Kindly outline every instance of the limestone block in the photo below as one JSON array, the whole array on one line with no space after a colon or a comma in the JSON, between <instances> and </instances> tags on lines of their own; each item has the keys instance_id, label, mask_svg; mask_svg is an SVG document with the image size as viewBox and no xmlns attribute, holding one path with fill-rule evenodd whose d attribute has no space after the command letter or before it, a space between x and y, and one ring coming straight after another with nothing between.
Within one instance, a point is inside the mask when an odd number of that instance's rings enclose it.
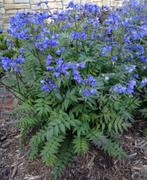
<instances>
[{"instance_id":1,"label":"limestone block","mask_svg":"<svg viewBox=\"0 0 147 180\"><path fill-rule=\"evenodd\" d=\"M35 4L41 1L39 0L30 0L30 4Z\"/></svg>"},{"instance_id":2,"label":"limestone block","mask_svg":"<svg viewBox=\"0 0 147 180\"><path fill-rule=\"evenodd\" d=\"M60 2L50 2L48 5L50 9L58 9L62 8L62 3Z\"/></svg>"},{"instance_id":3,"label":"limestone block","mask_svg":"<svg viewBox=\"0 0 147 180\"><path fill-rule=\"evenodd\" d=\"M21 3L21 4L25 3L29 3L29 0L14 0L15 3Z\"/></svg>"},{"instance_id":4,"label":"limestone block","mask_svg":"<svg viewBox=\"0 0 147 180\"><path fill-rule=\"evenodd\" d=\"M76 0L72 1L75 3L79 3L83 4L92 2L94 0ZM65 5L66 5L72 0L62 0Z\"/></svg>"},{"instance_id":5,"label":"limestone block","mask_svg":"<svg viewBox=\"0 0 147 180\"><path fill-rule=\"evenodd\" d=\"M31 5L31 9L34 10L39 10L41 8L36 5Z\"/></svg>"},{"instance_id":6,"label":"limestone block","mask_svg":"<svg viewBox=\"0 0 147 180\"><path fill-rule=\"evenodd\" d=\"M5 10L9 10L18 9L26 9L30 8L30 5L28 4L6 4L4 5L5 9Z\"/></svg>"},{"instance_id":7,"label":"limestone block","mask_svg":"<svg viewBox=\"0 0 147 180\"><path fill-rule=\"evenodd\" d=\"M8 10L7 9L6 14L11 15L9 14L14 14L18 11L16 10Z\"/></svg>"},{"instance_id":8,"label":"limestone block","mask_svg":"<svg viewBox=\"0 0 147 180\"><path fill-rule=\"evenodd\" d=\"M5 0L5 4L6 3L10 4L13 3L13 0Z\"/></svg>"},{"instance_id":9,"label":"limestone block","mask_svg":"<svg viewBox=\"0 0 147 180\"><path fill-rule=\"evenodd\" d=\"M3 3L0 2L0 8L4 7L3 6Z\"/></svg>"},{"instance_id":10,"label":"limestone block","mask_svg":"<svg viewBox=\"0 0 147 180\"><path fill-rule=\"evenodd\" d=\"M10 16L6 15L3 17L3 21L5 25L7 23L8 25L9 21L9 17Z\"/></svg>"}]
</instances>

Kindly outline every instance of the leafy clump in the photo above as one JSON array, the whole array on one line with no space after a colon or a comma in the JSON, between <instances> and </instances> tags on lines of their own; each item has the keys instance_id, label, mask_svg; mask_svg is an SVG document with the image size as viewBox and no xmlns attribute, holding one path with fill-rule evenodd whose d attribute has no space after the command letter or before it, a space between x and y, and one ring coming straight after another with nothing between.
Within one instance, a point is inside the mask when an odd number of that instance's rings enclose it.
<instances>
[{"instance_id":1,"label":"leafy clump","mask_svg":"<svg viewBox=\"0 0 147 180\"><path fill-rule=\"evenodd\" d=\"M120 145L119 140L120 135L131 126L137 109L143 102L144 92L146 91L147 79L146 39L147 35L146 30L146 4L143 4L138 1L124 5L121 9L112 11L108 8L104 7L99 7L93 4L89 4L81 5L70 2L66 10L52 12L48 9L43 12L25 13L18 13L10 19L10 27L8 30L9 36L19 44L18 54L14 57L2 56L0 59L1 66L7 75L0 81L4 84L13 91L13 92L21 101L17 111L18 126L19 126L22 139L30 134L30 158L33 159L40 156L45 164L54 166L54 171L53 175L56 179L62 173L64 166L74 158L78 154L86 153L92 144L102 149L111 156L118 158L126 157L125 153Z\"/></svg>"}]
</instances>

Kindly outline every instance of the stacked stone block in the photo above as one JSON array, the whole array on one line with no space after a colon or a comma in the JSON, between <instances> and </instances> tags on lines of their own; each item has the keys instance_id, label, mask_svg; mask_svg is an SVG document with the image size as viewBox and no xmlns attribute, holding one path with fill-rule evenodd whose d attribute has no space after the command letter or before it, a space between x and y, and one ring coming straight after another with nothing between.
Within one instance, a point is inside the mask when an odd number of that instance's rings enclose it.
<instances>
[{"instance_id":1,"label":"stacked stone block","mask_svg":"<svg viewBox=\"0 0 147 180\"><path fill-rule=\"evenodd\" d=\"M1 86L0 87L0 119L6 117L4 116L8 113L6 112L10 112L14 107L15 105L16 107L17 102L14 96L7 90L6 89L5 87Z\"/></svg>"}]
</instances>

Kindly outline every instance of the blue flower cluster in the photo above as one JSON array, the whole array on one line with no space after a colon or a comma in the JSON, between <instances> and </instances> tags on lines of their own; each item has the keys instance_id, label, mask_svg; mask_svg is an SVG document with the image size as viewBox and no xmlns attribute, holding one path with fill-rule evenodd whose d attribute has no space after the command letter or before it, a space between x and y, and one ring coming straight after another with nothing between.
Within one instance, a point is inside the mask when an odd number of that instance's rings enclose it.
<instances>
[{"instance_id":1,"label":"blue flower cluster","mask_svg":"<svg viewBox=\"0 0 147 180\"><path fill-rule=\"evenodd\" d=\"M43 26L48 18L49 18L49 16L48 12L44 11L46 12L38 13L40 12L30 13L31 12L25 13L16 13L16 15L10 18L10 26L7 31L10 34L14 37L18 39L25 40L26 40L30 39L34 37L34 34L31 34L36 32L37 34L38 28L33 27L35 28L33 30L32 26L35 25L39 26L43 27Z\"/></svg>"},{"instance_id":2,"label":"blue flower cluster","mask_svg":"<svg viewBox=\"0 0 147 180\"><path fill-rule=\"evenodd\" d=\"M75 62L66 62L65 64L63 58L60 57L60 58L55 59L49 54L46 59L46 69L51 72L52 77L56 78L60 78L63 75L68 76L72 76L70 77L74 79L73 80L80 85L88 86L88 89L86 89L83 91L83 95L87 96L92 94L96 94L97 90L93 88L96 87L97 83L95 79L92 75L88 75L87 78L84 79L82 78L79 70L82 69L84 69L86 66L87 65L83 62L79 63ZM57 87L54 82L54 88L53 85L53 80L52 82L52 86L50 83L51 81L47 81L49 82L48 84L46 80L45 82L43 79L42 84L43 84L42 89L43 90L50 92L51 89L57 89Z\"/></svg>"},{"instance_id":3,"label":"blue flower cluster","mask_svg":"<svg viewBox=\"0 0 147 180\"><path fill-rule=\"evenodd\" d=\"M130 94L134 93L137 86L145 87L147 84L146 71L147 67L146 46L147 26L146 11L147 5L129 0L131 1L119 9L115 9L112 11L106 7L99 7L93 4L89 4L81 5L70 2L66 10L57 10L53 12L48 9L43 12L25 13L16 13L16 15L10 19L10 26L8 30L8 33L19 40L24 40L21 42L27 42L31 44L32 52L35 52L35 57L39 54L40 59L44 71L41 83L41 89L44 91L50 92L59 88L57 85L61 78L70 77L70 82L79 87L83 95L87 97L91 95L97 94L97 78L102 77L105 73L107 78L103 79L108 93L109 89L120 94ZM26 62L23 57L25 50L20 48L20 56L14 60L6 57L2 57L0 62L3 69L7 71L12 68L15 72L22 71L22 64ZM112 83L111 75L116 74L120 69L122 77L116 77L117 81ZM43 2L48 6L48 1ZM42 2L37 5L41 6Z\"/></svg>"},{"instance_id":4,"label":"blue flower cluster","mask_svg":"<svg viewBox=\"0 0 147 180\"><path fill-rule=\"evenodd\" d=\"M120 84L116 84L116 85L112 87L112 91L120 94L130 94L134 93L135 88L136 84L136 81L134 80L130 80L127 85L127 86L122 85Z\"/></svg>"},{"instance_id":5,"label":"blue flower cluster","mask_svg":"<svg viewBox=\"0 0 147 180\"><path fill-rule=\"evenodd\" d=\"M45 49L49 47L55 47L59 45L59 41L58 40L54 38L50 39L47 37L45 37L44 40L41 41L39 38L39 41L36 42L35 45L38 49L39 51L43 51Z\"/></svg>"},{"instance_id":6,"label":"blue flower cluster","mask_svg":"<svg viewBox=\"0 0 147 180\"><path fill-rule=\"evenodd\" d=\"M84 32L72 32L71 34L71 38L75 40L79 39L80 40L86 40L87 38L87 34Z\"/></svg>"},{"instance_id":7,"label":"blue flower cluster","mask_svg":"<svg viewBox=\"0 0 147 180\"><path fill-rule=\"evenodd\" d=\"M42 85L41 89L42 91L51 92L52 90L56 90L57 88L57 87L53 80L42 80L40 81Z\"/></svg>"},{"instance_id":8,"label":"blue flower cluster","mask_svg":"<svg viewBox=\"0 0 147 180\"><path fill-rule=\"evenodd\" d=\"M6 57L1 57L0 60L0 64L3 68L6 72L7 71L11 70L11 67L14 71L15 72L21 72L22 70L22 64L26 63L25 62L25 60L21 55L17 57L18 58L13 59Z\"/></svg>"}]
</instances>

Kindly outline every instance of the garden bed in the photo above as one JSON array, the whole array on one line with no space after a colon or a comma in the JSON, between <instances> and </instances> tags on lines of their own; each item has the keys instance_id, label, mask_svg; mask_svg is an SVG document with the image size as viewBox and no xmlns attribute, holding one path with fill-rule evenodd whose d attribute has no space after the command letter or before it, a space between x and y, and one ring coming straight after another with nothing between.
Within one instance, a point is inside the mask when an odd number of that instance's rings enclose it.
<instances>
[{"instance_id":1,"label":"garden bed","mask_svg":"<svg viewBox=\"0 0 147 180\"><path fill-rule=\"evenodd\" d=\"M18 13L10 19L10 26L7 31L7 35L2 33L0 41L2 52L0 55L0 84L10 91L18 100L17 106L13 114L15 118L9 118L2 120L0 143L1 149L1 179L29 180L36 179L50 179L55 180L70 179L113 180L117 179L123 180L127 179L132 180L146 179L147 163L147 143L143 136L147 137L147 132L146 123L142 120L137 119L147 119L147 45L146 4L139 0L131 0L119 9L112 10L105 7L99 7L93 4L75 4L71 1L65 11L56 11L52 12L48 9L43 12L22 13ZM40 3L41 3L48 5L48 1ZM13 119L17 122L14 128L14 123Z\"/></svg>"},{"instance_id":2,"label":"garden bed","mask_svg":"<svg viewBox=\"0 0 147 180\"><path fill-rule=\"evenodd\" d=\"M124 161L120 161L113 159L109 157L101 151L94 148L94 146L87 154L78 157L65 169L63 177L60 179L71 180L132 180L146 180L147 176L146 172L147 170L147 142L142 134L142 130L144 126L145 122L141 120L136 122L129 132L124 134L122 137L121 143L126 150L128 155L128 160ZM22 152L19 145L19 133L16 128L14 128L14 119L1 119L0 121L1 125L0 130L0 180L6 180L10 179L15 180L50 180L51 168L47 167L42 164L41 160L29 161L28 158L28 147L26 146Z\"/></svg>"}]
</instances>

